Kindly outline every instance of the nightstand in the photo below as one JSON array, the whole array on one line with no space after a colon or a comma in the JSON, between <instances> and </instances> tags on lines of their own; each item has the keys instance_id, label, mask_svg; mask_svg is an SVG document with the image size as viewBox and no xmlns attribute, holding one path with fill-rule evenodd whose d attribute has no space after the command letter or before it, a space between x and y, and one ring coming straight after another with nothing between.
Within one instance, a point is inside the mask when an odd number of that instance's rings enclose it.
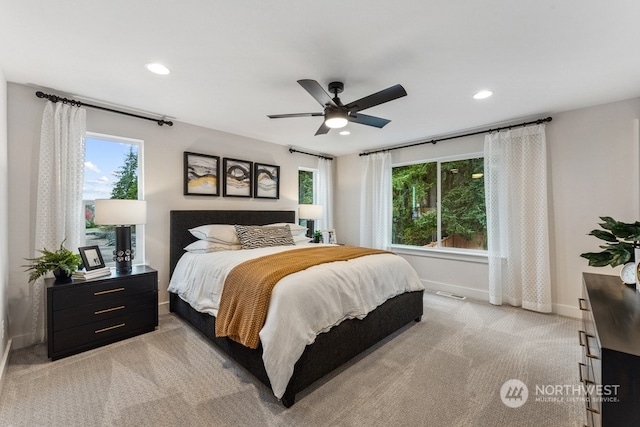
<instances>
[{"instance_id":1,"label":"nightstand","mask_svg":"<svg viewBox=\"0 0 640 427\"><path fill-rule=\"evenodd\" d=\"M111 275L85 281L77 281L67 284L54 284L54 279L46 279L45 284L47 291L47 327L48 357L54 360L108 344L127 338L154 330L158 325L158 280L157 271L147 266L135 266L131 273L123 274L112 271Z\"/></svg>"}]
</instances>

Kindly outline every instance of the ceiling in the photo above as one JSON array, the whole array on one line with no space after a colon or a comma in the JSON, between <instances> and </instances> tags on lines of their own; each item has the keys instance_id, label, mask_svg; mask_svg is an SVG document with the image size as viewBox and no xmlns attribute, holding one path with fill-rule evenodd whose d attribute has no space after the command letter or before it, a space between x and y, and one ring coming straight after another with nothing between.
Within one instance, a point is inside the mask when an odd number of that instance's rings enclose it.
<instances>
[{"instance_id":1,"label":"ceiling","mask_svg":"<svg viewBox=\"0 0 640 427\"><path fill-rule=\"evenodd\" d=\"M640 96L640 0L542 0L534 1L488 0L478 2L459 0L400 0L300 1L128 0L92 1L0 0L0 65L8 81L42 87L105 102L169 116L175 120L320 153L340 155L407 143L495 124L540 117L558 112ZM341 136L334 129L328 135L314 136L323 118L268 119L267 114L319 112L323 109L296 81L300 78L317 80L325 89L332 80L345 82L341 100L347 103L396 84L403 84L408 96L363 111L392 121L382 129L349 123L350 136ZM149 74L143 64L160 61L172 70L169 76ZM471 95L484 88L495 93L486 100L474 100Z\"/></svg>"}]
</instances>

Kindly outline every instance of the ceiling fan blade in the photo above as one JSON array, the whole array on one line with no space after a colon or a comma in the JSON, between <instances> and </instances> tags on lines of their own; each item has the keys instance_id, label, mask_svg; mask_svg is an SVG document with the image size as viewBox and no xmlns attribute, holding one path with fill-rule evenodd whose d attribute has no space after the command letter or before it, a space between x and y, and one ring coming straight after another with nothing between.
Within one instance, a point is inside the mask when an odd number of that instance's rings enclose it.
<instances>
[{"instance_id":1,"label":"ceiling fan blade","mask_svg":"<svg viewBox=\"0 0 640 427\"><path fill-rule=\"evenodd\" d=\"M347 117L350 122L381 128L390 122L390 120L373 116L367 115L360 113L356 113L358 114L350 115Z\"/></svg>"},{"instance_id":2,"label":"ceiling fan blade","mask_svg":"<svg viewBox=\"0 0 640 427\"><path fill-rule=\"evenodd\" d=\"M329 94L323 89L317 81L308 79L303 79L297 81L302 87L324 107L328 105L335 107L337 107L337 105L333 100Z\"/></svg>"},{"instance_id":3,"label":"ceiling fan blade","mask_svg":"<svg viewBox=\"0 0 640 427\"><path fill-rule=\"evenodd\" d=\"M344 106L351 112L355 112L369 108L407 95L407 93L403 87L399 84L396 85L347 104Z\"/></svg>"},{"instance_id":4,"label":"ceiling fan blade","mask_svg":"<svg viewBox=\"0 0 640 427\"><path fill-rule=\"evenodd\" d=\"M328 133L330 129L323 121L322 125L320 127L316 132L314 136L326 134Z\"/></svg>"},{"instance_id":5,"label":"ceiling fan blade","mask_svg":"<svg viewBox=\"0 0 640 427\"><path fill-rule=\"evenodd\" d=\"M268 115L266 116L273 119L277 118L281 118L302 117L307 117L322 116L325 114L323 113L294 113L292 114L284 114L272 115Z\"/></svg>"}]
</instances>

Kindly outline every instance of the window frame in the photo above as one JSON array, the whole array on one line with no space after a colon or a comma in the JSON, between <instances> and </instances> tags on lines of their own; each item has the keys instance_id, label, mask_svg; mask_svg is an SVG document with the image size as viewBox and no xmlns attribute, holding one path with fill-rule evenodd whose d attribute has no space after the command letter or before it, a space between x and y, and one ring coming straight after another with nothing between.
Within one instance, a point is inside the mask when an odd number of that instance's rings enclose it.
<instances>
[{"instance_id":1,"label":"window frame","mask_svg":"<svg viewBox=\"0 0 640 427\"><path fill-rule=\"evenodd\" d=\"M444 247L440 246L442 238L441 209L442 188L441 163L464 160L468 160L476 158L484 158L484 152L469 152L460 154L394 163L392 163L392 168L425 163L436 163L436 190L437 232L437 242L438 246L429 248L426 247L393 243L390 244L391 249L395 252L408 255L426 256L436 258L452 259L464 261L486 263L488 262L488 251L480 249L471 249ZM390 228L394 225L389 224Z\"/></svg>"},{"instance_id":2,"label":"window frame","mask_svg":"<svg viewBox=\"0 0 640 427\"><path fill-rule=\"evenodd\" d=\"M88 131L85 134L85 138L97 139L110 142L120 143L137 146L138 166L138 178L137 182L138 188L138 200L144 200L144 140L94 132ZM145 228L145 224L137 224L135 231L135 254L132 265L146 265ZM102 254L106 265L111 267L115 266L115 261L113 261L113 254ZM86 160L86 147L85 149L85 162ZM86 227L84 233L86 238Z\"/></svg>"}]
</instances>

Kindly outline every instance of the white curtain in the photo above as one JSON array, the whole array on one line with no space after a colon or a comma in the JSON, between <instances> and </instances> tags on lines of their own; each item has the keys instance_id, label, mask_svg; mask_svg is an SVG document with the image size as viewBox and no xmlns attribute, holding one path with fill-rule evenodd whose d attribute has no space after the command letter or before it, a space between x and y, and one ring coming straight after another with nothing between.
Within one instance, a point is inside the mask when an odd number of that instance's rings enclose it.
<instances>
[{"instance_id":1,"label":"white curtain","mask_svg":"<svg viewBox=\"0 0 640 427\"><path fill-rule=\"evenodd\" d=\"M323 218L316 221L315 228L317 230L333 228L333 160L319 158L318 163L318 167L317 178L315 182L315 191L316 199L315 203L323 206Z\"/></svg>"},{"instance_id":2,"label":"white curtain","mask_svg":"<svg viewBox=\"0 0 640 427\"><path fill-rule=\"evenodd\" d=\"M485 139L485 183L489 262L489 281L490 303L498 305L505 303L540 312L552 312L548 234L546 150L545 125L541 124L487 135Z\"/></svg>"},{"instance_id":3,"label":"white curtain","mask_svg":"<svg viewBox=\"0 0 640 427\"><path fill-rule=\"evenodd\" d=\"M390 152L384 152L363 156L363 169L361 181L363 185L361 196L360 221L360 246L382 249L388 249L391 242L392 192L391 184L392 176L392 160Z\"/></svg>"},{"instance_id":4,"label":"white curtain","mask_svg":"<svg viewBox=\"0 0 640 427\"><path fill-rule=\"evenodd\" d=\"M82 195L83 191L86 121L86 110L60 102L56 103L47 101L43 114L39 155L39 172L37 180L38 186L35 233L35 256L42 255L38 251L44 248L55 250L64 240L64 246L72 251L77 252L77 248L84 245L84 219ZM33 343L44 341L43 279L39 279L34 285L31 337Z\"/></svg>"}]
</instances>

